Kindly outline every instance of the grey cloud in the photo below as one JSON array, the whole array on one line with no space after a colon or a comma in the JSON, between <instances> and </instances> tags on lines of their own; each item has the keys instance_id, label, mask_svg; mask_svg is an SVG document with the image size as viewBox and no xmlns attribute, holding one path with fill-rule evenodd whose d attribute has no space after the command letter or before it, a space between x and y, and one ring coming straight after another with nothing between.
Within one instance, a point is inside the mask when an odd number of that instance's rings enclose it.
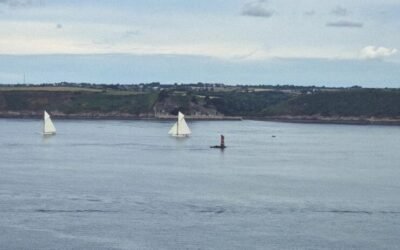
<instances>
[{"instance_id":1,"label":"grey cloud","mask_svg":"<svg viewBox=\"0 0 400 250\"><path fill-rule=\"evenodd\" d=\"M241 13L243 16L247 16L258 17L268 18L274 15L275 12L272 10L267 8L266 3L268 2L265 0L259 0L257 1L249 2L244 5Z\"/></svg>"},{"instance_id":2,"label":"grey cloud","mask_svg":"<svg viewBox=\"0 0 400 250\"><path fill-rule=\"evenodd\" d=\"M132 40L132 38L140 35L142 33L138 30L127 30L127 31L117 34L115 34L112 36L105 37L91 41L95 44L104 45L110 47L111 47L124 42L124 41L128 41Z\"/></svg>"},{"instance_id":3,"label":"grey cloud","mask_svg":"<svg viewBox=\"0 0 400 250\"><path fill-rule=\"evenodd\" d=\"M313 16L317 13L316 12L315 10L307 10L309 11L305 11L304 14L306 16Z\"/></svg>"},{"instance_id":4,"label":"grey cloud","mask_svg":"<svg viewBox=\"0 0 400 250\"><path fill-rule=\"evenodd\" d=\"M44 5L44 1L42 0L0 0L0 5L5 5L11 8L25 8L35 6L40 6Z\"/></svg>"},{"instance_id":5,"label":"grey cloud","mask_svg":"<svg viewBox=\"0 0 400 250\"><path fill-rule=\"evenodd\" d=\"M125 32L123 36L125 38L127 38L139 35L141 33L137 30L129 30Z\"/></svg>"},{"instance_id":6,"label":"grey cloud","mask_svg":"<svg viewBox=\"0 0 400 250\"><path fill-rule=\"evenodd\" d=\"M364 24L360 22L346 21L343 20L343 21L330 22L326 23L326 26L330 27L345 28L361 28L365 25Z\"/></svg>"},{"instance_id":7,"label":"grey cloud","mask_svg":"<svg viewBox=\"0 0 400 250\"><path fill-rule=\"evenodd\" d=\"M347 9L340 6L338 6L332 10L331 13L332 14L336 16L345 17L343 16L348 16L350 13L351 12Z\"/></svg>"}]
</instances>

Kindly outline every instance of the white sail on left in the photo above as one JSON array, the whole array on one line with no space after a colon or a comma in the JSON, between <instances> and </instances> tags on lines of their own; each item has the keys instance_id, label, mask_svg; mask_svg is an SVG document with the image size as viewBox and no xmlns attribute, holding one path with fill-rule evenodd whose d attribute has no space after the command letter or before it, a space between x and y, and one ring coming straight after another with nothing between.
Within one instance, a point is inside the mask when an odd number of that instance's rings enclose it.
<instances>
[{"instance_id":1,"label":"white sail on left","mask_svg":"<svg viewBox=\"0 0 400 250\"><path fill-rule=\"evenodd\" d=\"M56 129L51 119L49 114L45 111L44 112L44 119L43 134L46 135L52 135L56 133Z\"/></svg>"}]
</instances>

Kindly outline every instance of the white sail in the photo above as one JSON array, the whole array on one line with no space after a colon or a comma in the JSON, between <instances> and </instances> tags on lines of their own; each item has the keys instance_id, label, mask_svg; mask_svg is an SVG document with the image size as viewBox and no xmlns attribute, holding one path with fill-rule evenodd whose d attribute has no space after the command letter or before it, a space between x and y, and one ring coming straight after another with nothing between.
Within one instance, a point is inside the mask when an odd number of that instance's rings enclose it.
<instances>
[{"instance_id":1,"label":"white sail","mask_svg":"<svg viewBox=\"0 0 400 250\"><path fill-rule=\"evenodd\" d=\"M187 136L191 134L191 132L184 118L184 116L180 111L178 114L178 120L173 126L170 130L169 133L170 135L178 137L182 137Z\"/></svg>"},{"instance_id":2,"label":"white sail","mask_svg":"<svg viewBox=\"0 0 400 250\"><path fill-rule=\"evenodd\" d=\"M171 135L174 135L178 133L178 131L177 128L178 130L177 124L179 123L175 123L168 133Z\"/></svg>"},{"instance_id":3,"label":"white sail","mask_svg":"<svg viewBox=\"0 0 400 250\"><path fill-rule=\"evenodd\" d=\"M179 127L178 132L180 134L187 135L191 134L191 131L188 126L185 120L186 119L182 119L179 123Z\"/></svg>"},{"instance_id":4,"label":"white sail","mask_svg":"<svg viewBox=\"0 0 400 250\"><path fill-rule=\"evenodd\" d=\"M49 114L45 111L44 112L44 124L43 133L46 135L55 134L56 132L56 130L53 123L52 122Z\"/></svg>"}]
</instances>

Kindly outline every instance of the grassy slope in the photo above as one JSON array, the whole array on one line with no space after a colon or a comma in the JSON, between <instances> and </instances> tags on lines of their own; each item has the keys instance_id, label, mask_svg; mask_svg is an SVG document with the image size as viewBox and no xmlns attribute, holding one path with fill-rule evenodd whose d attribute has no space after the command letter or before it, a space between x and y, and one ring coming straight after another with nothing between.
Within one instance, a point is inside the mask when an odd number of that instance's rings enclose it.
<instances>
[{"instance_id":1,"label":"grassy slope","mask_svg":"<svg viewBox=\"0 0 400 250\"><path fill-rule=\"evenodd\" d=\"M165 108L168 102L168 112L174 112L178 109L186 113L190 114L194 107L204 106L210 109L214 108L220 113L231 116L242 116L261 117L290 115L295 116L312 116L316 115L328 117L332 116L355 117L400 117L400 90L370 89L337 89L333 91L320 90L308 94L292 91L281 91L277 90L253 92L223 91L218 92L212 91L190 92L180 91L160 92L156 91L140 92L106 89L67 87L11 87L6 90L3 86L0 90L0 111L31 111L38 112L43 110L56 111L69 114L89 113L93 112L104 113L127 113L135 115L152 113L155 104L161 105L161 109ZM165 99L169 101L164 104Z\"/></svg>"},{"instance_id":2,"label":"grassy slope","mask_svg":"<svg viewBox=\"0 0 400 250\"><path fill-rule=\"evenodd\" d=\"M332 92L322 92L309 95L303 95L292 98L286 101L273 106L267 107L261 112L261 116L278 115L319 115L328 117L329 116L342 116L347 117L351 116L382 117L400 117L400 91L386 90L356 89L358 90L347 90Z\"/></svg>"},{"instance_id":3,"label":"grassy slope","mask_svg":"<svg viewBox=\"0 0 400 250\"><path fill-rule=\"evenodd\" d=\"M124 93L118 94L114 91L111 92L85 91L48 91L39 90L35 91L27 91L20 90L16 91L0 91L0 111L36 111L49 110L62 112L67 114L76 113L99 112L103 113L112 112L117 112L135 114L146 113L151 112L153 106L157 99L157 93L151 93L140 94L134 93L130 94Z\"/></svg>"}]
</instances>

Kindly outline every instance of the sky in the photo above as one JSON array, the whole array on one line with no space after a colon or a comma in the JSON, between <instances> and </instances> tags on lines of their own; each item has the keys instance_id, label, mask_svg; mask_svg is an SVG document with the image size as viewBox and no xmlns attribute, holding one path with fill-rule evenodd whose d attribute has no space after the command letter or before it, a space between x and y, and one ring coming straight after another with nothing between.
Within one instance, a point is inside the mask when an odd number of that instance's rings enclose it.
<instances>
[{"instance_id":1,"label":"sky","mask_svg":"<svg viewBox=\"0 0 400 250\"><path fill-rule=\"evenodd\" d=\"M104 83L139 83L156 81L166 83L210 82L232 84L284 84L330 86L400 87L400 0L335 0L329 1L309 0L132 0L109 1L103 0L0 0L0 83L26 83L79 82Z\"/></svg>"}]
</instances>

